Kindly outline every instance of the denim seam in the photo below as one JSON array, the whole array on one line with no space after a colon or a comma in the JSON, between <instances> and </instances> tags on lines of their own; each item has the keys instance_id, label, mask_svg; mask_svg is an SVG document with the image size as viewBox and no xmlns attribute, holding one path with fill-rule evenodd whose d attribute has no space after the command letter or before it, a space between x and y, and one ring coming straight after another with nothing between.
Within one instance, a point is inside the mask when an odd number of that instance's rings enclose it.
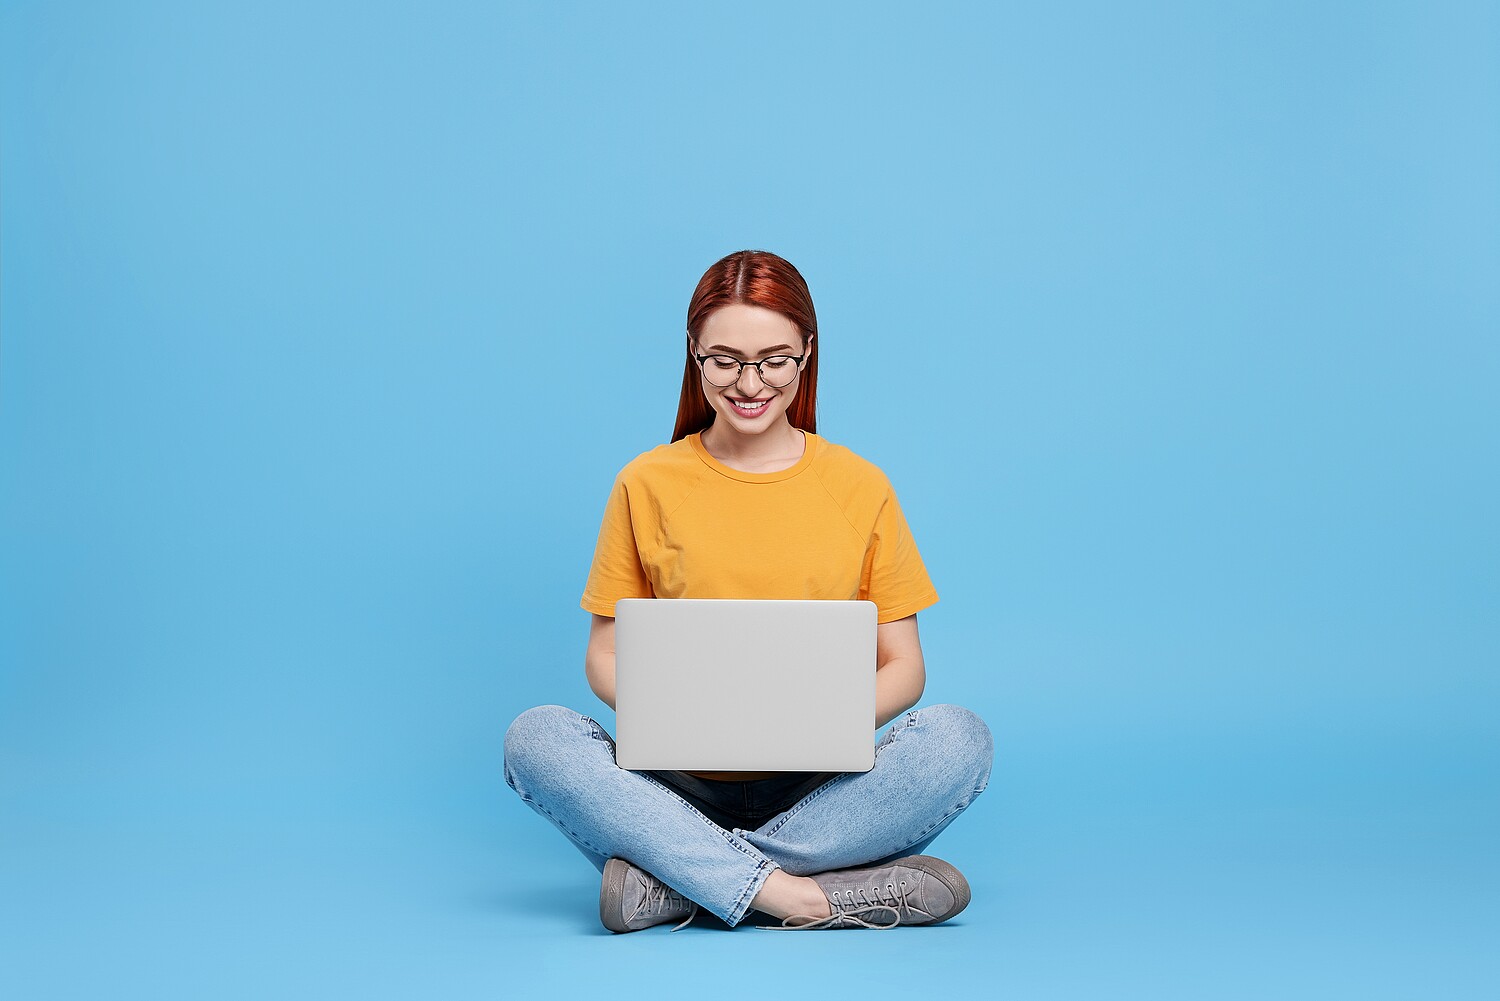
<instances>
[{"instance_id":1,"label":"denim seam","mask_svg":"<svg viewBox=\"0 0 1500 1001\"><path fill-rule=\"evenodd\" d=\"M819 786L800 801L772 828L763 834L768 837L775 835L780 829L816 799L830 789L845 781L849 776L857 773L843 773Z\"/></svg>"},{"instance_id":2,"label":"denim seam","mask_svg":"<svg viewBox=\"0 0 1500 1001\"><path fill-rule=\"evenodd\" d=\"M544 815L562 830L597 854L610 857L608 853L575 832L541 804L518 790L519 794L523 801ZM763 864L769 861L762 853L749 851L732 835L705 817L704 819L728 844L758 863ZM685 809L702 816L693 806L658 782L657 784L673 795Z\"/></svg>"},{"instance_id":3,"label":"denim seam","mask_svg":"<svg viewBox=\"0 0 1500 1001\"><path fill-rule=\"evenodd\" d=\"M519 793L523 801L527 803L530 807L544 815L552 822L576 841L586 846L597 855L609 857L608 853L605 852L574 831L549 811L540 803L532 799L524 793Z\"/></svg>"},{"instance_id":4,"label":"denim seam","mask_svg":"<svg viewBox=\"0 0 1500 1001\"><path fill-rule=\"evenodd\" d=\"M777 866L770 859L762 859L731 907L725 920L732 927L740 922L749 909L754 897L769 875ZM760 876L763 870L766 876Z\"/></svg>"},{"instance_id":5,"label":"denim seam","mask_svg":"<svg viewBox=\"0 0 1500 1001\"><path fill-rule=\"evenodd\" d=\"M917 835L907 848L920 843L930 832L936 829L953 817L962 812L971 804L972 800L967 800L955 806Z\"/></svg>"},{"instance_id":6,"label":"denim seam","mask_svg":"<svg viewBox=\"0 0 1500 1001\"><path fill-rule=\"evenodd\" d=\"M984 790L987 786L987 782L965 798L922 832L912 844L918 843L931 831L939 826L950 818L967 809Z\"/></svg>"},{"instance_id":7,"label":"denim seam","mask_svg":"<svg viewBox=\"0 0 1500 1001\"><path fill-rule=\"evenodd\" d=\"M766 857L757 850L747 850L746 844L737 837L714 822L672 789L652 776L637 772L643 778L655 784L674 798L686 810L695 815L724 839L726 843L748 857L757 861L766 861Z\"/></svg>"},{"instance_id":8,"label":"denim seam","mask_svg":"<svg viewBox=\"0 0 1500 1001\"><path fill-rule=\"evenodd\" d=\"M747 850L746 844L707 817L668 786L645 772L633 772L643 778L655 784L674 798L686 810L695 815L724 839L726 843L749 858L759 861L765 860L765 856L756 850ZM589 724L594 738L610 745L613 750L615 745L612 739L608 738L599 723L591 718L580 714L580 720Z\"/></svg>"},{"instance_id":9,"label":"denim seam","mask_svg":"<svg viewBox=\"0 0 1500 1001\"><path fill-rule=\"evenodd\" d=\"M854 775L863 773L845 772L822 784L793 807L782 820L763 834L768 837L774 835L808 805L827 790ZM889 731L877 748L886 746L893 741L900 731L916 725L918 710L912 710L902 715L907 721Z\"/></svg>"}]
</instances>

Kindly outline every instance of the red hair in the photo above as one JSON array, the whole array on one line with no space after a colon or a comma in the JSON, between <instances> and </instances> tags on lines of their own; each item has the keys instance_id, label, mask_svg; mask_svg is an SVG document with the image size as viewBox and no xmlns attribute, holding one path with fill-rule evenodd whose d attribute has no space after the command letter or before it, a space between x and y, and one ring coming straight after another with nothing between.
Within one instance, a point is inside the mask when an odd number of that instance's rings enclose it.
<instances>
[{"instance_id":1,"label":"red hair","mask_svg":"<svg viewBox=\"0 0 1500 1001\"><path fill-rule=\"evenodd\" d=\"M793 265L775 254L761 250L743 250L731 254L714 263L701 278L690 301L687 317L688 349L676 423L671 442L711 426L715 415L701 388L701 371L692 354L692 340L697 338L709 315L723 306L740 303L758 306L780 313L795 324L809 352L798 381L796 395L786 414L791 426L816 434L817 337L817 325L813 302L805 280Z\"/></svg>"}]
</instances>

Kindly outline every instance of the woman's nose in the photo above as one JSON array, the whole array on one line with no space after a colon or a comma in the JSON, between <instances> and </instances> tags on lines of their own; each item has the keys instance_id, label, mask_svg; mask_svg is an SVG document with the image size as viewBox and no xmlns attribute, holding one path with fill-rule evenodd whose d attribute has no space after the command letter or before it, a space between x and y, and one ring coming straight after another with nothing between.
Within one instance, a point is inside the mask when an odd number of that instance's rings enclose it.
<instances>
[{"instance_id":1,"label":"woman's nose","mask_svg":"<svg viewBox=\"0 0 1500 1001\"><path fill-rule=\"evenodd\" d=\"M754 384L760 386L764 386L764 382L760 377L759 369L754 365L747 364L742 367L739 378L736 383L736 388L739 388L747 375L754 374L756 378ZM747 396L752 395L749 391L745 391Z\"/></svg>"}]
</instances>

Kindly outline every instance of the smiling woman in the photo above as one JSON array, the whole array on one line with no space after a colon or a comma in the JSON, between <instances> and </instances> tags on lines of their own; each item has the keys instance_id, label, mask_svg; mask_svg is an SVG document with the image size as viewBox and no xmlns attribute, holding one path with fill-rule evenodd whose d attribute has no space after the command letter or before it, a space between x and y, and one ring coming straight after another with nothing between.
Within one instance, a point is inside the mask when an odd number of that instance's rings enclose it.
<instances>
[{"instance_id":1,"label":"smiling woman","mask_svg":"<svg viewBox=\"0 0 1500 1001\"><path fill-rule=\"evenodd\" d=\"M689 306L687 320L688 347L676 424L671 441L711 428L718 413L732 419L740 414L720 402L733 395L745 399L781 398L782 432L792 427L815 433L818 364L816 313L805 281L793 265L776 255L759 251L741 251L719 261L701 277ZM705 353L745 360L777 355L796 359L795 365L774 367L771 386L765 382L767 365L748 377L749 365L741 366L732 381L718 363L706 365L698 359Z\"/></svg>"},{"instance_id":2,"label":"smiling woman","mask_svg":"<svg viewBox=\"0 0 1500 1001\"><path fill-rule=\"evenodd\" d=\"M945 921L967 906L970 887L952 864L919 853L987 786L992 756L990 730L972 711L953 705L916 706L926 681L915 613L939 600L892 487L878 466L816 433L817 326L808 286L791 263L766 251L741 251L719 260L700 279L689 306L682 394L672 440L637 456L620 470L608 498L581 606L593 614L584 668L592 690L612 709L615 701L614 607L622 597L868 600L877 606L875 728L894 722L877 743L874 768L860 773L628 771L616 765L613 740L593 718L556 705L529 709L512 723L505 737L505 779L534 810L558 827L602 873L601 921L613 931L629 931L694 915L700 904L734 927L752 909L783 919L780 928L889 927Z\"/></svg>"},{"instance_id":3,"label":"smiling woman","mask_svg":"<svg viewBox=\"0 0 1500 1001\"><path fill-rule=\"evenodd\" d=\"M711 455L734 466L761 467L799 459L805 446L803 433L792 426L786 414L799 395L801 368L811 355L811 335L804 342L792 322L772 309L738 302L716 310L705 321L697 338L689 335L691 365L695 379L694 407L680 417L673 441L684 438L683 422L708 424L699 437ZM781 337L798 342L798 349L784 342L762 347L756 346ZM810 404L805 430L813 430ZM696 415L706 400L712 410ZM716 342L702 350L695 346L704 341ZM810 391L802 398L810 400L815 394ZM774 354L779 351L795 351L795 354Z\"/></svg>"}]
</instances>

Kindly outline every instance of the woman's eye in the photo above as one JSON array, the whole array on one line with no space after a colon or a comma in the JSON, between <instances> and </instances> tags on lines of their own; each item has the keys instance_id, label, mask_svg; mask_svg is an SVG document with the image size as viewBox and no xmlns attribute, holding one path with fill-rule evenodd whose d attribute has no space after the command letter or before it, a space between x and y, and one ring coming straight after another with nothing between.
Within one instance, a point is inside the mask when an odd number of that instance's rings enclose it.
<instances>
[{"instance_id":1,"label":"woman's eye","mask_svg":"<svg viewBox=\"0 0 1500 1001\"><path fill-rule=\"evenodd\" d=\"M766 359L763 364L768 368L775 370L784 368L791 363L791 359L783 356L778 356L772 358Z\"/></svg>"},{"instance_id":2,"label":"woman's eye","mask_svg":"<svg viewBox=\"0 0 1500 1001\"><path fill-rule=\"evenodd\" d=\"M733 369L738 367L738 363L732 359L721 356L716 356L711 359L715 367L724 370Z\"/></svg>"}]
</instances>

